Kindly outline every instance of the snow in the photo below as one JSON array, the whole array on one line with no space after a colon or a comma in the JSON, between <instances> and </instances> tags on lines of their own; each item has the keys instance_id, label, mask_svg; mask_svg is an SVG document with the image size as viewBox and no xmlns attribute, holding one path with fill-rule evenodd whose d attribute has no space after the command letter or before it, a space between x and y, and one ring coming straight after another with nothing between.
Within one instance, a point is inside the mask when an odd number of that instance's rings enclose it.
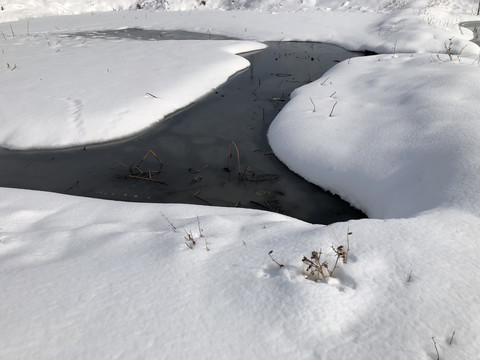
<instances>
[{"instance_id":1,"label":"snow","mask_svg":"<svg viewBox=\"0 0 480 360\"><path fill-rule=\"evenodd\" d=\"M439 57L430 54L412 55L382 55L350 59L336 66L317 81L296 90L291 96L291 100L275 120L269 131L270 144L278 157L294 171L299 173L310 181L339 194L374 218L407 217L439 207L459 207L479 215L480 179L477 175L480 169L480 128L475 115L480 109L477 104L476 89L480 80L478 57L454 56L452 62L446 54Z\"/></svg>"},{"instance_id":2,"label":"snow","mask_svg":"<svg viewBox=\"0 0 480 360\"><path fill-rule=\"evenodd\" d=\"M0 142L4 147L14 149L65 147L107 141L126 137L144 130L165 116L188 105L225 81L233 74L249 66L248 60L233 54L265 48L262 43L230 41L159 41L111 40L74 36L62 36L54 38L39 35L18 40L14 38L8 40L10 47L4 54L10 69L6 66L2 69L3 75L2 98L5 105L0 110L2 129ZM23 101L28 101L29 107L22 106ZM71 74L82 74L73 79Z\"/></svg>"},{"instance_id":3,"label":"snow","mask_svg":"<svg viewBox=\"0 0 480 360\"><path fill-rule=\"evenodd\" d=\"M244 10L222 11L207 9L221 6L213 2L202 11L115 11L90 13L74 16L35 17L28 9L56 14L75 13L128 8L125 4L103 1L94 6L91 2L73 1L58 5L40 2L38 6L6 2L0 14L0 74L4 85L0 89L0 96L4 99L0 113L0 123L3 130L0 136L0 146L11 149L31 149L64 147L109 141L137 134L175 111L184 107L227 80L229 76L248 66L247 60L231 55L259 49L264 46L256 41L277 40L310 40L335 43L350 50L368 50L383 53L401 52L405 53L444 52L447 44L453 53L478 54L480 50L478 46L468 41L472 36L471 31L459 27L458 22L474 17L468 14L448 13L440 7L414 5L406 8L384 4L380 12L378 2L369 3L364 12L346 11L345 6L339 11L333 11L333 2L316 7L291 3L287 12L250 11L254 4L249 2L236 4ZM123 29L128 27L169 30L181 29L198 32L227 35L236 38L254 41L229 43L201 41L195 44L184 41L133 41L121 38L114 41L100 36L87 36L84 32L111 29ZM273 2L262 2L262 9L269 9ZM359 2L348 5L350 10L359 8ZM71 81L72 74L83 74ZM10 19L22 19L14 22L1 22ZM26 98L31 106L22 106ZM193 2L183 2L183 7Z\"/></svg>"},{"instance_id":4,"label":"snow","mask_svg":"<svg viewBox=\"0 0 480 360\"><path fill-rule=\"evenodd\" d=\"M289 359L437 359L435 344L442 359L475 359L480 351L480 304L479 256L480 214L478 101L478 46L468 43L471 32L458 26L459 22L475 18L476 5L469 1L288 1L206 1L205 7L194 1L144 1L140 5L148 9L137 12L135 1L70 1L62 2L2 0L0 14L0 106L1 146L17 149L63 147L124 137L141 131L165 115L189 104L249 64L236 54L263 47L256 41L289 39L327 41L352 49L376 50L380 55L351 59L338 64L317 81L296 90L269 130L268 138L277 156L295 172L337 194L366 212L371 218L326 226L310 224L269 212L176 204L148 204L105 201L40 192L0 188L0 334L0 359L168 358ZM243 40L212 41L146 41L70 35L78 32L129 27L152 29L183 29L233 36ZM347 245L346 233L351 230L349 262L340 264L332 278L317 282L306 279L303 257L321 249L331 269L336 257L330 246ZM452 38L451 57L445 54Z\"/></svg>"},{"instance_id":5,"label":"snow","mask_svg":"<svg viewBox=\"0 0 480 360\"><path fill-rule=\"evenodd\" d=\"M431 337L436 336L443 357L456 359L475 358L479 342L478 275L478 217L455 210L426 214L414 219L363 220L330 226L312 225L276 214L250 210L172 205L117 203L21 190L2 189L1 285L6 290L0 293L2 346L0 352L4 359L36 358L40 359L83 358L163 358L269 358L280 357L305 359L318 358L359 359L376 358L429 358L434 349ZM347 227L352 231L350 262L341 265L335 281L317 283L304 279L301 257L321 248L326 252L337 236L344 243ZM198 242L192 251L185 245L184 230L193 234ZM271 249L275 259L286 266L280 269L267 255ZM446 341L454 330L457 335L451 347ZM175 232L163 215L176 227ZM204 237L199 238L199 223ZM406 282L411 270L412 280Z\"/></svg>"}]
</instances>

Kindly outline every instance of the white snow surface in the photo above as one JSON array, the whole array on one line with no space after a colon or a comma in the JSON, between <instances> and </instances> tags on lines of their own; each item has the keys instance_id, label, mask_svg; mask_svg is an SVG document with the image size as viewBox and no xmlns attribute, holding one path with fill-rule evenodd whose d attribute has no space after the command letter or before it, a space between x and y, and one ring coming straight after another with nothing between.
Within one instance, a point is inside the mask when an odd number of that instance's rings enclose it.
<instances>
[{"instance_id":1,"label":"white snow surface","mask_svg":"<svg viewBox=\"0 0 480 360\"><path fill-rule=\"evenodd\" d=\"M439 207L460 207L479 215L480 193L480 122L476 116L480 111L476 94L480 78L479 65L475 57L454 57L452 62L446 54L439 57L429 54L419 55L382 55L351 59L334 67L319 80L298 89L291 95L291 100L274 121L269 131L270 144L277 156L293 170L311 181L340 194L351 203L364 210L369 216L378 218L406 217Z\"/></svg>"},{"instance_id":2,"label":"white snow surface","mask_svg":"<svg viewBox=\"0 0 480 360\"><path fill-rule=\"evenodd\" d=\"M64 147L106 141L124 137L140 132L165 116L188 105L227 80L229 76L249 66L249 62L235 53L265 48L263 44L254 42L224 41L178 41L170 40L155 42L150 41L89 39L77 36L64 36L54 39L39 36L22 38L20 45L13 37L12 48L5 55L10 66L2 68L2 107L0 111L2 131L0 141L5 147L13 149ZM73 78L71 74L82 74Z\"/></svg>"},{"instance_id":3,"label":"white snow surface","mask_svg":"<svg viewBox=\"0 0 480 360\"><path fill-rule=\"evenodd\" d=\"M362 220L328 226L313 225L272 213L249 210L178 205L136 204L87 199L23 190L1 189L2 241L0 245L0 283L4 291L0 292L0 358L5 359L86 359L136 358L147 359L247 359L434 359L433 335L443 357L450 359L474 359L478 353L480 326L478 265L480 224L476 215L458 210L436 211L412 219ZM318 283L305 279L301 259L321 247L333 265L331 245L336 243L334 232L344 244L347 228L351 230L349 263L341 264L333 280ZM198 241L193 250L186 247L184 230L191 233ZM285 266L280 269L267 255L273 249L272 256ZM454 330L456 334L452 345L447 344ZM164 216L176 227L175 232ZM412 280L406 282L411 270Z\"/></svg>"},{"instance_id":4,"label":"white snow surface","mask_svg":"<svg viewBox=\"0 0 480 360\"><path fill-rule=\"evenodd\" d=\"M0 359L402 359L477 359L480 352L480 213L478 92L479 76L478 46L468 42L471 32L458 26L459 21L474 19L477 4L466 0L408 1L206 1L205 6L193 1L142 1L138 12L134 1L0 1L0 146L18 149L62 147L114 139L141 131L168 113L187 105L249 63L235 54L263 47L256 41L289 39L327 41L353 49L370 49L383 54L348 60L336 65L319 80L296 90L269 130L268 138L276 155L294 171L364 210L372 218L327 226L310 224L277 214L251 210L183 205L124 203L13 189L0 189ZM242 40L214 41L141 41L94 38L70 34L83 31L130 27L153 29L183 29L235 36ZM339 264L333 278L317 282L306 279L302 258L319 249L331 268L336 257L330 246L347 245L346 234L351 230L349 262ZM451 59L445 52L452 37ZM279 267L267 254L273 249L272 257L285 266ZM195 246L188 239L187 231L195 240Z\"/></svg>"},{"instance_id":5,"label":"white snow surface","mask_svg":"<svg viewBox=\"0 0 480 360\"><path fill-rule=\"evenodd\" d=\"M227 43L148 41L115 40L74 34L79 32L134 27L145 29L183 30L226 35L246 40L311 40L335 43L350 50L369 50L383 53L402 52L445 52L446 43L453 53L478 54L480 47L468 41L472 36L471 31L459 27L459 22L472 18L473 9L466 1L447 6L419 1L403 6L396 2L367 1L345 2L340 7L335 0L318 4L292 1L282 5L282 12L272 10L279 3L243 1L233 6L244 10L218 11L219 8L232 8L216 1L199 7L192 1L177 2L173 9L191 9L187 11L152 11L149 1L142 5L144 10L98 12L106 10L136 8L135 3L100 1L41 2L32 0L31 3L8 1L1 4L4 10L0 12L0 66L2 106L0 110L0 146L12 149L58 148L109 141L139 133L171 113L193 102L240 70L248 66L248 62L232 54L259 49L263 45L252 42ZM39 14L65 14L87 12L87 14L43 17ZM156 2L157 8L170 2ZM260 3L262 11L253 11ZM73 78L70 74L83 74Z\"/></svg>"}]
</instances>

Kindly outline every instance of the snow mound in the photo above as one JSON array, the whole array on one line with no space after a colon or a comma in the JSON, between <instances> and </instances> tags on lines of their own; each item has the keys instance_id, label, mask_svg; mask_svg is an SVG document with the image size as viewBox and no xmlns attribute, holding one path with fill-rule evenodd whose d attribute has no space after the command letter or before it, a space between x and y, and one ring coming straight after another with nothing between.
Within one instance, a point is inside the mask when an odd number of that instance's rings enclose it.
<instances>
[{"instance_id":1,"label":"snow mound","mask_svg":"<svg viewBox=\"0 0 480 360\"><path fill-rule=\"evenodd\" d=\"M12 149L51 148L88 144L122 138L140 132L174 111L186 106L227 80L229 76L249 66L248 60L234 54L264 48L263 44L253 42L231 41L138 41L126 39L119 40L67 35L45 36L38 35L31 37L13 37L5 41L8 47L0 56L9 66L0 69L2 80L0 95L4 104L0 109L0 122L2 127L0 145Z\"/></svg>"},{"instance_id":2,"label":"snow mound","mask_svg":"<svg viewBox=\"0 0 480 360\"><path fill-rule=\"evenodd\" d=\"M475 116L480 110L476 97L480 76L477 63L473 57L454 57L452 62L448 56L422 55L379 55L374 57L356 58L343 62L329 71L320 79L295 91L291 100L274 121L269 131L269 141L276 155L293 170L309 180L339 195L375 218L407 217L439 207L459 207L480 215L480 180L478 176L480 168L480 128Z\"/></svg>"},{"instance_id":3,"label":"snow mound","mask_svg":"<svg viewBox=\"0 0 480 360\"><path fill-rule=\"evenodd\" d=\"M124 358L158 359L160 352L162 357L180 359L210 359L220 357L231 359L293 358L298 359L402 359L435 358L431 337L435 336L442 357L453 359L472 359L478 354L480 322L478 268L480 224L478 218L460 211L446 211L403 220L361 220L327 226L313 225L279 215L260 211L180 205L136 204L86 199L29 191L1 189L0 287L7 290L0 292L1 336L0 358L5 359L32 358L49 359ZM317 283L306 279L301 258L323 248L325 260L332 262L331 244L345 243L347 229L351 230L349 262L340 264L333 280ZM186 233L191 233L196 242L192 250L186 245ZM271 249L273 256L283 267L277 265L267 256ZM452 345L448 343L455 329L457 334Z\"/></svg>"}]
</instances>

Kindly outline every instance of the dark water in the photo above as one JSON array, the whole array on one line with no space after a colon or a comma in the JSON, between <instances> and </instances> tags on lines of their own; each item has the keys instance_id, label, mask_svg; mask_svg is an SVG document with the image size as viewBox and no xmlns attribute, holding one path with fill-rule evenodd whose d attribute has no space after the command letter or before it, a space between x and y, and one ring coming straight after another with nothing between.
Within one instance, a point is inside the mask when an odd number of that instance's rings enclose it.
<instances>
[{"instance_id":1,"label":"dark water","mask_svg":"<svg viewBox=\"0 0 480 360\"><path fill-rule=\"evenodd\" d=\"M479 45L480 45L479 33L480 27L480 21L470 21L466 22L463 22L459 24L462 27L464 27L472 31L474 36L472 40L471 41Z\"/></svg>"},{"instance_id":2,"label":"dark water","mask_svg":"<svg viewBox=\"0 0 480 360\"><path fill-rule=\"evenodd\" d=\"M336 46L318 43L292 42L274 42L265 50L243 55L251 62L251 67L231 78L228 82L189 107L171 116L143 133L129 139L112 143L65 150L28 152L18 152L0 149L0 160L3 170L0 174L0 186L42 190L98 198L128 201L199 204L246 207L275 211L313 223L325 224L365 217L365 215L337 197L315 186L288 170L272 153L266 137L269 125L288 100L293 89L318 78L337 62L361 54L349 52ZM128 36L158 39L159 34L137 30L131 33L125 30L127 34L102 32L87 36ZM188 39L191 33L182 33ZM162 39L172 35L163 34ZM240 161L240 172L238 168L238 157ZM238 148L238 155L234 145L232 140ZM146 154L145 160L138 164Z\"/></svg>"},{"instance_id":3,"label":"dark water","mask_svg":"<svg viewBox=\"0 0 480 360\"><path fill-rule=\"evenodd\" d=\"M138 28L124 28L126 29L78 32L73 34L66 34L65 36L96 38L126 38L136 40L148 40L152 41L171 40L223 40L234 39L230 37L222 35L198 33L180 30L145 30Z\"/></svg>"}]
</instances>

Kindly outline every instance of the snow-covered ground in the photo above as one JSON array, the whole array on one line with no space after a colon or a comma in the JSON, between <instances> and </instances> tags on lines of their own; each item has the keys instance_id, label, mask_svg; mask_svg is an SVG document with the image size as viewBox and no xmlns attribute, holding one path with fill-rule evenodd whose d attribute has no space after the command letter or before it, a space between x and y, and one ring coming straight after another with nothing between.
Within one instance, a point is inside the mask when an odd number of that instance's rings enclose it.
<instances>
[{"instance_id":1,"label":"snow-covered ground","mask_svg":"<svg viewBox=\"0 0 480 360\"><path fill-rule=\"evenodd\" d=\"M480 237L480 125L478 121L479 46L468 42L471 32L458 26L460 21L475 19L477 4L468 0L404 1L238 1L142 1L137 11L136 1L0 1L0 146L18 149L68 146L113 139L141 131L164 115L191 102L249 64L235 54L263 47L258 41L295 39L332 42L353 50L373 50L382 54L343 61L315 82L296 90L269 130L269 140L276 155L294 171L364 210L371 218L326 226L310 224L276 214L250 210L162 204L135 204L87 199L24 190L0 189L0 341L0 359L168 358L233 359L438 359L469 359L476 359L480 351L480 248L477 241ZM71 36L75 32L129 27L152 29L182 29L233 36L247 41L133 41ZM348 263L341 262L331 278L318 282L306 279L303 256L310 257L312 250L321 250L331 270L336 258L331 246L347 245L348 230L350 247ZM271 254L283 267L269 259Z\"/></svg>"}]
</instances>

